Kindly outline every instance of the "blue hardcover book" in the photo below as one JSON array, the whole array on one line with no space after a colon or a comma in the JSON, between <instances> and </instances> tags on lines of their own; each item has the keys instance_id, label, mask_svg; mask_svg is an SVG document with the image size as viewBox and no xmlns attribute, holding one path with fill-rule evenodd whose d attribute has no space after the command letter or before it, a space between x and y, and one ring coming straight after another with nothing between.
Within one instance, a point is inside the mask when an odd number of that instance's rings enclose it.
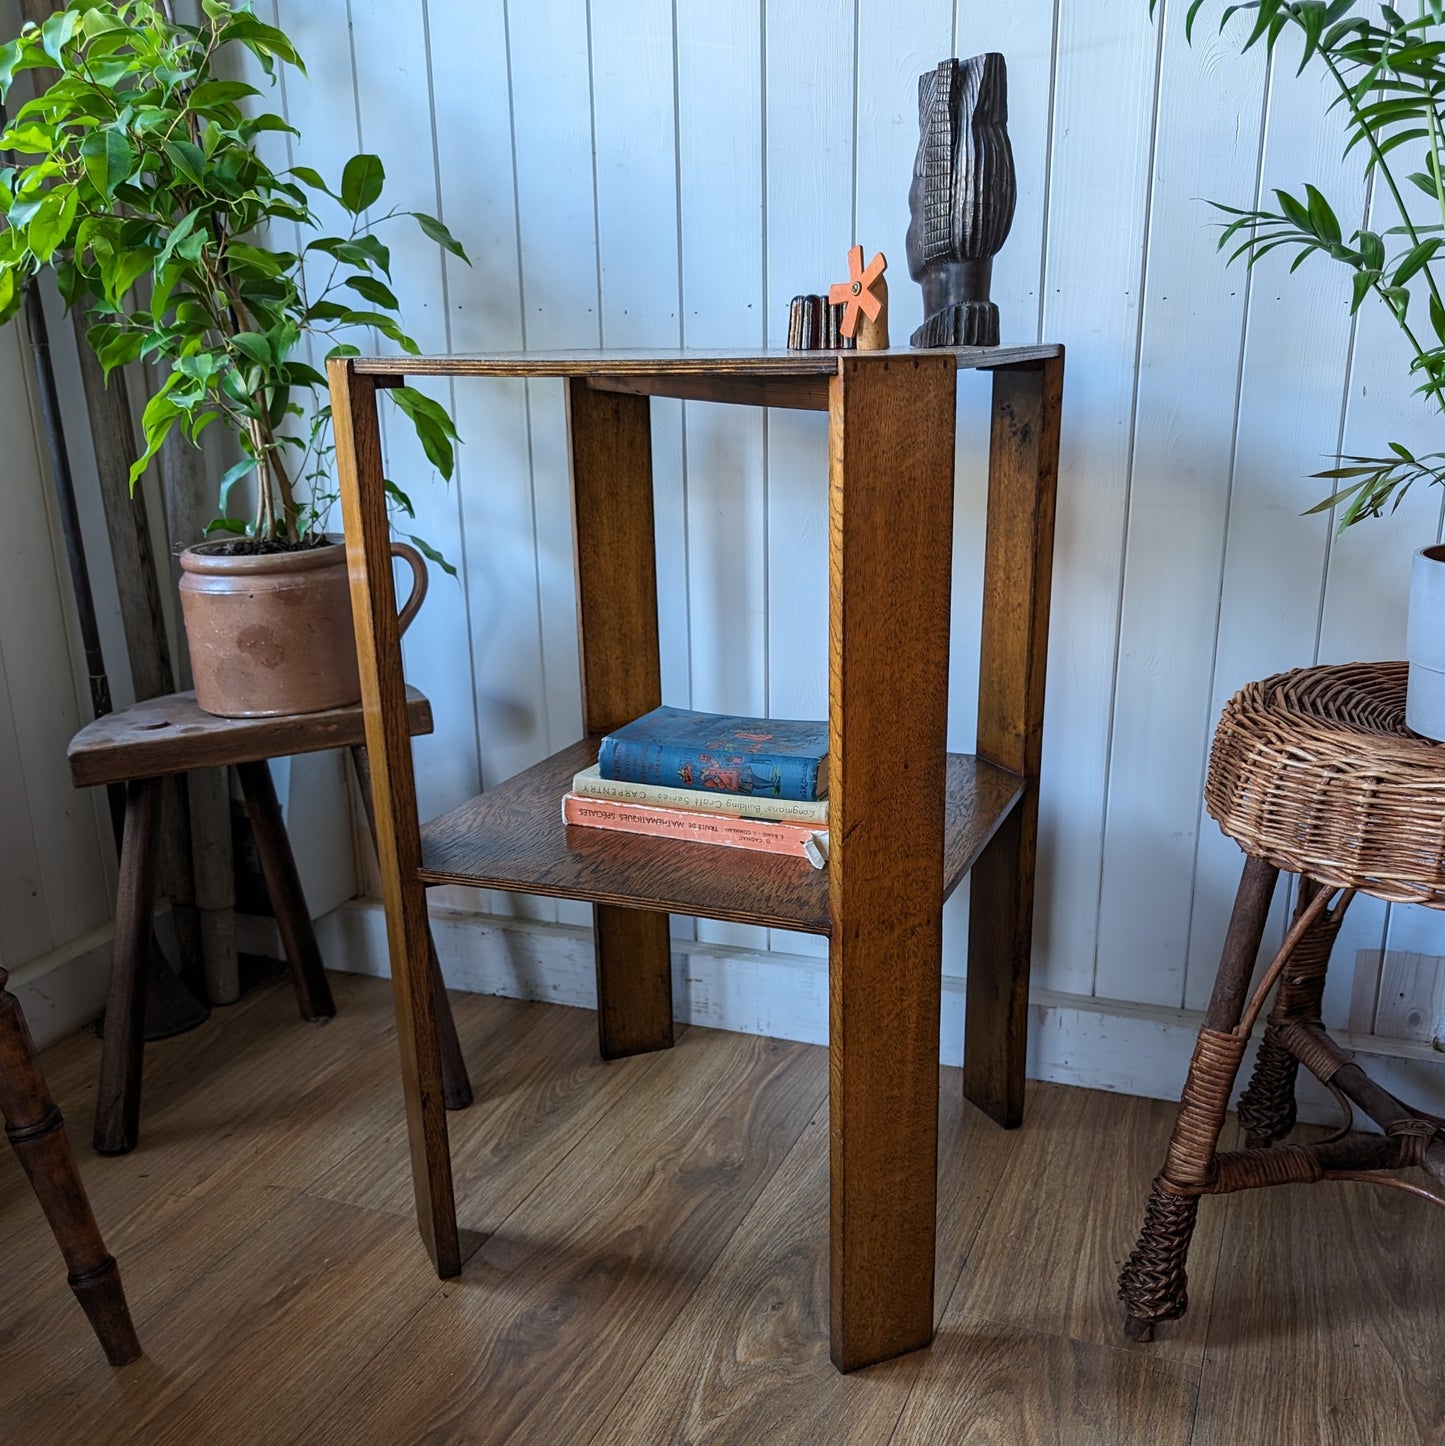
<instances>
[{"instance_id":1,"label":"blue hardcover book","mask_svg":"<svg viewBox=\"0 0 1445 1446\"><path fill-rule=\"evenodd\" d=\"M827 797L827 722L758 719L710 714L662 706L603 737L597 762L603 779L782 799L811 800Z\"/></svg>"}]
</instances>

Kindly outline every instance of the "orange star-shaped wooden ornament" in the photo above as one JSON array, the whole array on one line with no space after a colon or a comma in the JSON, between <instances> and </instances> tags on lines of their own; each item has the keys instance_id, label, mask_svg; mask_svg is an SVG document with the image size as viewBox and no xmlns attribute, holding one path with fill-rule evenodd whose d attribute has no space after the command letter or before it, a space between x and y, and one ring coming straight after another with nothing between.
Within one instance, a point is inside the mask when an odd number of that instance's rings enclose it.
<instances>
[{"instance_id":1,"label":"orange star-shaped wooden ornament","mask_svg":"<svg viewBox=\"0 0 1445 1446\"><path fill-rule=\"evenodd\" d=\"M840 330L845 337L853 338L863 317L875 325L864 328L865 333L877 333L881 327L883 338L872 345L886 347L886 283L882 278L887 264L883 253L877 252L865 270L863 266L863 248L855 244L848 253L849 280L831 285L828 302L846 304ZM867 346L863 337L859 337L859 345Z\"/></svg>"}]
</instances>

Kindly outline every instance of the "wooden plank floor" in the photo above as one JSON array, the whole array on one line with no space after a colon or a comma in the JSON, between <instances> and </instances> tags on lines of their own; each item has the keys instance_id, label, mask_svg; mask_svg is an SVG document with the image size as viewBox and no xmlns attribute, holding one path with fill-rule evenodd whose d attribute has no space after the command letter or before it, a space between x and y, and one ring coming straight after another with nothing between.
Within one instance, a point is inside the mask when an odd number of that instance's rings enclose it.
<instances>
[{"instance_id":1,"label":"wooden plank floor","mask_svg":"<svg viewBox=\"0 0 1445 1446\"><path fill-rule=\"evenodd\" d=\"M1173 1115L1168 1104L1034 1085L1025 1127L1006 1135L960 1101L957 1071L945 1071L940 1174L939 1331L933 1349L843 1378L826 1358L827 1056L818 1048L691 1028L670 1052L601 1065L590 1012L469 995L453 997L478 1102L451 1120L460 1206L470 1255L460 1280L435 1280L412 1224L388 985L336 975L337 1019L323 1026L298 1024L286 981L272 980L195 1032L148 1048L141 1147L127 1158L97 1159L87 1148L99 1044L85 1032L46 1051L44 1062L110 1247L119 1258L146 1358L121 1372L108 1368L65 1284L63 1267L13 1156L0 1156L0 1441L195 1443L607 1442L1150 1443L1445 1441L1445 1355L1439 1213L1414 1197L1352 1185L1294 1187L1204 1203L1192 1261L1190 1314L1146 1348L1124 1341L1112 1290Z\"/></svg>"}]
</instances>

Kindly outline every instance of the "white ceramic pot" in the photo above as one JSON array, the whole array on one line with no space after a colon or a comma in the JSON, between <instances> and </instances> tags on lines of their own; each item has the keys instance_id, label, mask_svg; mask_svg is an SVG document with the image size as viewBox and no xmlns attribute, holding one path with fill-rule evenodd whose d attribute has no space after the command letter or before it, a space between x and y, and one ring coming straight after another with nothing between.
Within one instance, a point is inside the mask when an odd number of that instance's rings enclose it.
<instances>
[{"instance_id":1,"label":"white ceramic pot","mask_svg":"<svg viewBox=\"0 0 1445 1446\"><path fill-rule=\"evenodd\" d=\"M1406 650L1409 667L1406 710L1406 726L1423 736L1445 742L1445 545L1436 544L1419 549L1413 556L1410 580Z\"/></svg>"}]
</instances>

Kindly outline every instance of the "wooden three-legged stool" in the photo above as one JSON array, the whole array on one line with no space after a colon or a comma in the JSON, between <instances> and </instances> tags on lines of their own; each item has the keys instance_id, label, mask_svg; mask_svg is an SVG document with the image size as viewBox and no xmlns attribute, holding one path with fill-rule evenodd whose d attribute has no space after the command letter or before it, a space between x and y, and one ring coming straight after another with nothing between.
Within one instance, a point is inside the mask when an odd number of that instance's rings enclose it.
<instances>
[{"instance_id":1,"label":"wooden three-legged stool","mask_svg":"<svg viewBox=\"0 0 1445 1446\"><path fill-rule=\"evenodd\" d=\"M75 735L68 752L76 787L124 783L126 802L104 1046L94 1132L94 1149L105 1155L133 1150L138 1137L145 1003L145 962L149 951L156 890L157 835L163 777L195 769L233 766L237 770L303 1021L331 1018L335 1008L266 759L341 748L351 749L374 835L362 708L359 704L315 713L261 718L222 718L202 711L189 691L153 698L96 720ZM459 1109L471 1103L471 1092L434 948L429 962L447 1109ZM418 690L407 688L408 722L412 736L432 732L430 702Z\"/></svg>"},{"instance_id":2,"label":"wooden three-legged stool","mask_svg":"<svg viewBox=\"0 0 1445 1446\"><path fill-rule=\"evenodd\" d=\"M1445 1120L1404 1103L1374 1082L1328 1035L1320 1018L1327 966L1347 906L1356 893L1445 909L1445 747L1409 732L1404 723L1406 664L1378 663L1306 668L1248 685L1228 703L1215 734L1205 792L1207 810L1247 854L1218 974L1190 1067L1166 1159L1151 1189L1139 1242L1120 1278L1128 1336L1150 1340L1157 1322L1178 1318L1187 1310L1186 1261L1201 1196L1279 1184L1351 1179L1406 1190L1445 1206ZM1295 1082L1301 1063L1325 1085L1343 1107L1344 1124L1334 1135L1308 1144L1280 1143L1296 1122ZM1237 1104L1247 1148L1223 1153L1216 1149L1234 1083L1254 1024L1278 983L1250 1084ZM1285 938L1252 993L1250 986L1279 871L1300 875L1298 903ZM1351 1132L1355 1106L1375 1121L1382 1134ZM1419 1167L1436 1188L1424 1189L1389 1172Z\"/></svg>"}]
</instances>

